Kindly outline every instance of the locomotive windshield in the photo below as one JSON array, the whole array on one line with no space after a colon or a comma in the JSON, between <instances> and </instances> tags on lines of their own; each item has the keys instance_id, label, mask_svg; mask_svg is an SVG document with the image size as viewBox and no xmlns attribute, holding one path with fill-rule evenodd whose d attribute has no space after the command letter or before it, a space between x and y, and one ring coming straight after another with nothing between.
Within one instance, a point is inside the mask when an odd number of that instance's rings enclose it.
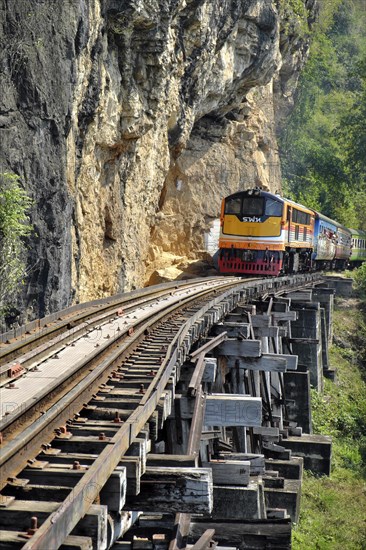
<instances>
[{"instance_id":1,"label":"locomotive windshield","mask_svg":"<svg viewBox=\"0 0 366 550\"><path fill-rule=\"evenodd\" d=\"M255 216L264 216L262 215L278 217L282 216L282 203L270 197L252 196L242 195L228 198L225 203L225 214L229 214L246 217Z\"/></svg>"},{"instance_id":2,"label":"locomotive windshield","mask_svg":"<svg viewBox=\"0 0 366 550\"><path fill-rule=\"evenodd\" d=\"M257 192L253 193L242 192L231 196L225 199L224 217L222 227L222 235L236 235L240 237L275 237L281 235L281 224L283 209L283 202L276 199L276 197L265 193L261 194Z\"/></svg>"},{"instance_id":3,"label":"locomotive windshield","mask_svg":"<svg viewBox=\"0 0 366 550\"><path fill-rule=\"evenodd\" d=\"M283 207L282 203L274 199L267 197L266 200L265 210L265 214L268 216L281 217L282 215Z\"/></svg>"}]
</instances>

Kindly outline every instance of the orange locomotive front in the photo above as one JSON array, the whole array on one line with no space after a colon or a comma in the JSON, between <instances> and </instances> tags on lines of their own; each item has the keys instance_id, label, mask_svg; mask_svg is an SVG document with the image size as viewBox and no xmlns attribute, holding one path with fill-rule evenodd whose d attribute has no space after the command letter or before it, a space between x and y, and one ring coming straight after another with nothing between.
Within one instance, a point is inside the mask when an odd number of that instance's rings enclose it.
<instances>
[{"instance_id":1,"label":"orange locomotive front","mask_svg":"<svg viewBox=\"0 0 366 550\"><path fill-rule=\"evenodd\" d=\"M313 247L314 213L301 205L259 189L251 189L236 193L227 197L222 201L218 264L220 273L241 274L258 274L275 276L284 273L293 273L310 269Z\"/></svg>"}]
</instances>

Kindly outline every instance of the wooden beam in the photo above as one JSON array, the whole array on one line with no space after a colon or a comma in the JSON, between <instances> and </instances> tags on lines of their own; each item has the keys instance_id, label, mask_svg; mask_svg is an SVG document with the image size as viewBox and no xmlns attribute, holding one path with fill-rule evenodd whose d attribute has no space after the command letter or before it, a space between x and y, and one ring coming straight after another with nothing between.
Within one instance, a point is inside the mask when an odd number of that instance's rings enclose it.
<instances>
[{"instance_id":1,"label":"wooden beam","mask_svg":"<svg viewBox=\"0 0 366 550\"><path fill-rule=\"evenodd\" d=\"M177 468L165 466L161 468L155 467L148 467L145 474L141 479L141 490L140 494L133 498L127 497L126 504L126 510L142 510L148 512L164 513L181 512L203 514L211 514L213 503L213 491L212 474L211 470L202 468Z\"/></svg>"},{"instance_id":2,"label":"wooden beam","mask_svg":"<svg viewBox=\"0 0 366 550\"><path fill-rule=\"evenodd\" d=\"M291 519L270 521L269 520L245 521L246 520L233 521L204 520L201 523L197 517L191 525L190 537L198 537L208 529L215 529L215 539L218 540L220 545L224 545L235 546L235 548L255 547L262 548L267 547L275 549L290 550L291 546Z\"/></svg>"},{"instance_id":3,"label":"wooden beam","mask_svg":"<svg viewBox=\"0 0 366 550\"><path fill-rule=\"evenodd\" d=\"M197 458L195 454L185 455L161 454L155 454L149 453L147 456L147 467L157 466L162 467L168 466L169 467L192 467L194 468L198 466L197 462Z\"/></svg>"},{"instance_id":4,"label":"wooden beam","mask_svg":"<svg viewBox=\"0 0 366 550\"><path fill-rule=\"evenodd\" d=\"M213 334L217 335L226 332L228 338L239 338L237 337L249 338L250 335L249 324L245 323L226 322L222 325L215 325L212 329Z\"/></svg>"},{"instance_id":5,"label":"wooden beam","mask_svg":"<svg viewBox=\"0 0 366 550\"><path fill-rule=\"evenodd\" d=\"M289 311L287 312L273 312L271 315L273 319L274 322L287 321L296 321L298 316L297 311Z\"/></svg>"},{"instance_id":6,"label":"wooden beam","mask_svg":"<svg viewBox=\"0 0 366 550\"><path fill-rule=\"evenodd\" d=\"M202 378L205 368L205 363L204 361L205 357L203 352L198 357L198 359L191 380L188 387L188 395L194 396L197 392L201 386L201 382Z\"/></svg>"},{"instance_id":7,"label":"wooden beam","mask_svg":"<svg viewBox=\"0 0 366 550\"><path fill-rule=\"evenodd\" d=\"M190 550L206 550L210 548L210 544L215 533L215 529L210 529L205 531L196 543L192 546Z\"/></svg>"},{"instance_id":8,"label":"wooden beam","mask_svg":"<svg viewBox=\"0 0 366 550\"><path fill-rule=\"evenodd\" d=\"M221 452L219 456L219 460L235 461L246 462L250 462L250 471L251 475L262 475L265 470L265 460L264 455L260 454L248 453L231 453Z\"/></svg>"},{"instance_id":9,"label":"wooden beam","mask_svg":"<svg viewBox=\"0 0 366 550\"><path fill-rule=\"evenodd\" d=\"M261 315L251 315L251 323L254 329L255 328L260 328L269 327L271 323L271 317L268 315L265 314Z\"/></svg>"},{"instance_id":10,"label":"wooden beam","mask_svg":"<svg viewBox=\"0 0 366 550\"><path fill-rule=\"evenodd\" d=\"M227 338L227 336L225 332L223 332L216 337L212 339L211 339L202 346L193 352L190 353L190 356L191 360L197 359L201 354L205 354L204 355L213 349Z\"/></svg>"},{"instance_id":11,"label":"wooden beam","mask_svg":"<svg viewBox=\"0 0 366 550\"><path fill-rule=\"evenodd\" d=\"M56 487L61 486L73 488L85 474L85 470L75 470L55 468L45 468L38 470L30 468L26 468L22 473L32 484L43 484ZM111 511L120 512L124 505L126 494L126 467L118 467L111 475L107 482L100 490L100 500L101 504L106 504Z\"/></svg>"},{"instance_id":12,"label":"wooden beam","mask_svg":"<svg viewBox=\"0 0 366 550\"><path fill-rule=\"evenodd\" d=\"M204 360L205 364L205 368L202 377L202 383L212 383L215 381L217 368L217 359L212 357L206 358L205 356ZM191 363L186 363L182 366L179 380L182 382L190 381L192 377L195 368L195 364Z\"/></svg>"},{"instance_id":13,"label":"wooden beam","mask_svg":"<svg viewBox=\"0 0 366 550\"><path fill-rule=\"evenodd\" d=\"M277 358L284 359L285 359L287 363L286 370L297 370L298 362L298 357L297 355L285 354L272 354L268 353L270 354L266 354L267 359L277 360ZM282 371L278 371L276 372L280 372Z\"/></svg>"},{"instance_id":14,"label":"wooden beam","mask_svg":"<svg viewBox=\"0 0 366 550\"><path fill-rule=\"evenodd\" d=\"M30 526L32 517L36 516L38 520L38 526L52 513L56 511L59 506L59 502L48 502L25 500L14 500L5 507L1 507L0 522L0 529L6 529L11 528L26 531ZM87 513L73 531L74 535L81 535L86 533L92 538L95 548L102 548L107 546L107 506L91 505ZM0 548L4 541L0 537Z\"/></svg>"},{"instance_id":15,"label":"wooden beam","mask_svg":"<svg viewBox=\"0 0 366 550\"><path fill-rule=\"evenodd\" d=\"M219 345L217 351L218 355L232 356L239 357L261 357L261 342L258 340L239 340L229 339Z\"/></svg>"},{"instance_id":16,"label":"wooden beam","mask_svg":"<svg viewBox=\"0 0 366 550\"><path fill-rule=\"evenodd\" d=\"M211 468L212 472L213 480L214 485L230 485L247 486L249 482L250 472L250 461L234 460L214 460L214 459L207 462L203 462L202 465L205 468Z\"/></svg>"},{"instance_id":17,"label":"wooden beam","mask_svg":"<svg viewBox=\"0 0 366 550\"><path fill-rule=\"evenodd\" d=\"M254 328L254 334L256 338L262 338L266 337L273 338L277 338L279 335L280 327L276 326L272 326L268 327L262 327Z\"/></svg>"},{"instance_id":18,"label":"wooden beam","mask_svg":"<svg viewBox=\"0 0 366 550\"><path fill-rule=\"evenodd\" d=\"M229 360L226 365L230 368L236 368L236 361L240 369L247 369L255 371L264 371L285 372L287 369L287 359L280 355L274 354L264 354L260 357L256 358L247 358L239 357L234 360Z\"/></svg>"},{"instance_id":19,"label":"wooden beam","mask_svg":"<svg viewBox=\"0 0 366 550\"><path fill-rule=\"evenodd\" d=\"M187 447L187 454L193 454L198 456L200 444L202 429L204 423L206 402L206 393L204 395L200 386L196 395L195 403L192 420Z\"/></svg>"}]
</instances>

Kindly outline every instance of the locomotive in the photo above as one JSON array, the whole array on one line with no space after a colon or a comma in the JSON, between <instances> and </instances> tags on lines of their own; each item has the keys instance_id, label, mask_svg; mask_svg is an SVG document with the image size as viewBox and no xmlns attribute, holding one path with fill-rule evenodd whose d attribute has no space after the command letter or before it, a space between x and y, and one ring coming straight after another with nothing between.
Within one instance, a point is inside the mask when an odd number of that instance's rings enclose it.
<instances>
[{"instance_id":1,"label":"locomotive","mask_svg":"<svg viewBox=\"0 0 366 550\"><path fill-rule=\"evenodd\" d=\"M223 199L221 208L218 265L221 274L245 274L274 276L321 269L345 269L351 261L360 261L361 252L365 254L366 232L354 231L312 209L280 196L256 188L235 193ZM355 240L360 247L356 252Z\"/></svg>"}]
</instances>

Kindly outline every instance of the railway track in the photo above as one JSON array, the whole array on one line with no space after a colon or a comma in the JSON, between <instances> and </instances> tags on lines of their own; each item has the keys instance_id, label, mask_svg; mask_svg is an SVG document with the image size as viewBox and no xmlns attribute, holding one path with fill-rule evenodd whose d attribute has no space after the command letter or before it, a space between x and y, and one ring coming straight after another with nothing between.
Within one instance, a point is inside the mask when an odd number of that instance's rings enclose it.
<instances>
[{"instance_id":1,"label":"railway track","mask_svg":"<svg viewBox=\"0 0 366 550\"><path fill-rule=\"evenodd\" d=\"M110 548L129 523L133 523L134 501L140 491L140 477L146 469L146 454L150 447L154 450L159 433L171 411L180 368L188 356L192 345L206 337L211 327L216 324L240 302L281 293L312 284L317 276L307 275L292 278L243 280L222 278L207 279L146 291L100 303L81 306L72 311L68 310L47 321L28 328L28 336L21 331L2 345L3 371L8 373L14 359L25 370L16 374L10 383L3 375L2 400L6 405L1 414L2 450L0 462L2 473L1 482L2 488L0 516L0 548L28 550L32 549L83 548L90 525L99 532L94 537L101 542L99 548ZM142 483L159 485L159 476L150 469L149 475L143 476ZM171 512L191 513L192 505L172 504ZM181 516L177 521L187 526L187 517ZM48 382L41 388L39 381L46 377ZM197 447L192 442L191 451L197 455ZM16 392L23 403L15 403ZM192 435L197 444L197 433ZM195 511L201 506L196 502Z\"/></svg>"}]
</instances>

